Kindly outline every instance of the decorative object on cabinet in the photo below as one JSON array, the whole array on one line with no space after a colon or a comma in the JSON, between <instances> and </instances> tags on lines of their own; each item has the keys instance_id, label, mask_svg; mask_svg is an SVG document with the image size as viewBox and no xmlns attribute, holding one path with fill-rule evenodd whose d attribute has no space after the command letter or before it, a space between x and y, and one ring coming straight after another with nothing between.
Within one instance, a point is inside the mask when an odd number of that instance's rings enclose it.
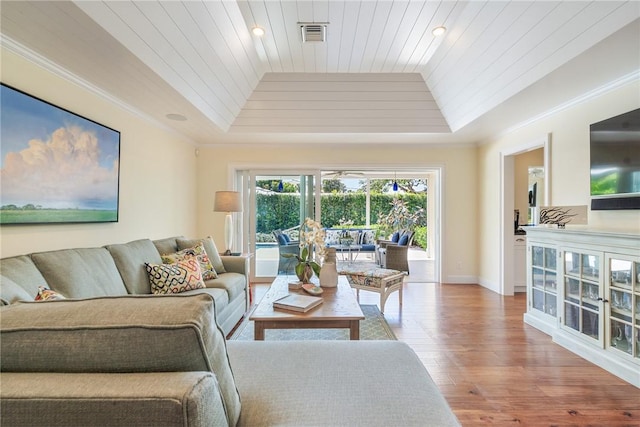
<instances>
[{"instance_id":1,"label":"decorative object on cabinet","mask_svg":"<svg viewBox=\"0 0 640 427\"><path fill-rule=\"evenodd\" d=\"M549 206L541 207L539 222L541 224L556 224L560 228L564 228L567 223L584 225L588 223L587 209L587 205L579 205L577 206Z\"/></svg>"}]
</instances>

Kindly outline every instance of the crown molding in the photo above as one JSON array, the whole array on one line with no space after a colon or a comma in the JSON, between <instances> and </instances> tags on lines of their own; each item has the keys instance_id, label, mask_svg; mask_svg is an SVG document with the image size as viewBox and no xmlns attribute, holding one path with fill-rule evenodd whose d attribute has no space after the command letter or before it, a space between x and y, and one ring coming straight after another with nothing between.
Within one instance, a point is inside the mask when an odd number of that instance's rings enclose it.
<instances>
[{"instance_id":1,"label":"crown molding","mask_svg":"<svg viewBox=\"0 0 640 427\"><path fill-rule=\"evenodd\" d=\"M547 118L574 107L582 103L592 100L612 91L613 91L640 80L640 70L636 70L630 73L589 91L583 94L542 113L519 123L506 129L499 133L496 137L502 137L534 123Z\"/></svg>"},{"instance_id":2,"label":"crown molding","mask_svg":"<svg viewBox=\"0 0 640 427\"><path fill-rule=\"evenodd\" d=\"M65 68L3 34L0 34L0 46L5 49L21 57L27 61L81 88L103 99L117 107L155 126L173 134L189 142L193 145L197 145L192 139L150 116L98 87L67 70Z\"/></svg>"}]
</instances>

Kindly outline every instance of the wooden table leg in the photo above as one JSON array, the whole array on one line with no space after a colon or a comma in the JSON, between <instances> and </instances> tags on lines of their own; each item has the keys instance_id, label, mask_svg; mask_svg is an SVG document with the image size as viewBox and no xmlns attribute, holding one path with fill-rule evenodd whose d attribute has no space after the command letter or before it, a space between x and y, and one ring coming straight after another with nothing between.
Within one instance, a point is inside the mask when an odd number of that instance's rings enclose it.
<instances>
[{"instance_id":1,"label":"wooden table leg","mask_svg":"<svg viewBox=\"0 0 640 427\"><path fill-rule=\"evenodd\" d=\"M264 326L261 322L255 321L254 324L254 340L258 341L259 340L264 340L264 330L265 332Z\"/></svg>"},{"instance_id":2,"label":"wooden table leg","mask_svg":"<svg viewBox=\"0 0 640 427\"><path fill-rule=\"evenodd\" d=\"M349 322L350 326L350 340L359 340L359 320L353 320Z\"/></svg>"}]
</instances>

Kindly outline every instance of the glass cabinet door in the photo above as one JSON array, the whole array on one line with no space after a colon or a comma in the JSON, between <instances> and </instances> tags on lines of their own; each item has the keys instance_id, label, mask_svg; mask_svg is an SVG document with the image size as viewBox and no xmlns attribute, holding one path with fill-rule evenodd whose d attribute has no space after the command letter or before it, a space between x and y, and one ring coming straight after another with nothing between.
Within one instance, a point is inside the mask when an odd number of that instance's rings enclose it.
<instances>
[{"instance_id":1,"label":"glass cabinet door","mask_svg":"<svg viewBox=\"0 0 640 427\"><path fill-rule=\"evenodd\" d=\"M600 340L600 301L602 301L600 285L600 256L572 251L564 251L564 316L563 325L569 328L596 340Z\"/></svg>"},{"instance_id":2,"label":"glass cabinet door","mask_svg":"<svg viewBox=\"0 0 640 427\"><path fill-rule=\"evenodd\" d=\"M616 257L610 257L607 261L607 265L609 277L609 293L608 297L609 315L609 348L625 353L634 358L640 359L640 262L636 262L629 259L623 259Z\"/></svg>"},{"instance_id":3,"label":"glass cabinet door","mask_svg":"<svg viewBox=\"0 0 640 427\"><path fill-rule=\"evenodd\" d=\"M531 302L532 308L551 316L555 317L557 314L557 273L556 256L557 252L555 248L532 245L530 254L531 258L531 269L532 287Z\"/></svg>"}]
</instances>

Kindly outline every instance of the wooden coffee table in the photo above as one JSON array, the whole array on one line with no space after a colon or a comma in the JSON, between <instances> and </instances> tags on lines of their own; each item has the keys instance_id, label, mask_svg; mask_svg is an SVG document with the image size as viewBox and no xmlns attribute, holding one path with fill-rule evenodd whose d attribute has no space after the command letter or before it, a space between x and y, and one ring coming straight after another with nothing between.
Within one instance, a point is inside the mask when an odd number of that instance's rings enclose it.
<instances>
[{"instance_id":1,"label":"wooden coffee table","mask_svg":"<svg viewBox=\"0 0 640 427\"><path fill-rule=\"evenodd\" d=\"M273 301L289 293L307 294L302 290L288 290L288 283L293 280L291 276L278 276L262 299L250 315L249 320L254 321L254 340L264 340L264 329L296 329L319 328L348 328L350 332L350 340L359 340L359 321L365 319L359 304L348 282L344 276L339 276L338 286L334 288L325 288L322 295L323 303L305 313L299 313L281 310L274 310Z\"/></svg>"}]
</instances>

